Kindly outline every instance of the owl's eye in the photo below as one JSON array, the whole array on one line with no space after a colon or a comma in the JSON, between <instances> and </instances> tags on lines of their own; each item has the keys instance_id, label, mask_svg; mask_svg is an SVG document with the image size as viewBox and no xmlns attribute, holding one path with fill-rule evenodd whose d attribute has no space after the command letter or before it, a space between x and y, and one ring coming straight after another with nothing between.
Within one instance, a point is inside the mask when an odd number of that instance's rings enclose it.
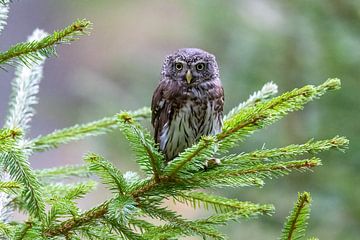
<instances>
[{"instance_id":1,"label":"owl's eye","mask_svg":"<svg viewBox=\"0 0 360 240\"><path fill-rule=\"evenodd\" d=\"M181 69L182 71L183 65L182 63L181 63L176 63L175 66L176 70L180 71Z\"/></svg>"},{"instance_id":2,"label":"owl's eye","mask_svg":"<svg viewBox=\"0 0 360 240\"><path fill-rule=\"evenodd\" d=\"M203 63L200 63L196 64L195 68L196 66L196 70L201 71L203 71L205 68L205 64Z\"/></svg>"}]
</instances>

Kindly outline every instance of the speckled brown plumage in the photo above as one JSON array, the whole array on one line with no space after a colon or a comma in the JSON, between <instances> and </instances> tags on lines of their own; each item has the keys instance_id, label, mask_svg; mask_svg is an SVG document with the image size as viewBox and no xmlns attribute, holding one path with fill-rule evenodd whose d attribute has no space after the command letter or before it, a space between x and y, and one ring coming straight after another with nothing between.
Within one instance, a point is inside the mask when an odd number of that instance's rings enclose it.
<instances>
[{"instance_id":1,"label":"speckled brown plumage","mask_svg":"<svg viewBox=\"0 0 360 240\"><path fill-rule=\"evenodd\" d=\"M152 100L152 122L155 131L154 134L155 140L159 145L160 150L165 154L166 161L170 161L186 148L198 141L202 135L213 135L221 131L223 113L224 95L219 76L218 66L213 55L200 49L190 48L183 48L166 57L162 69L160 82L154 93Z\"/></svg>"}]
</instances>

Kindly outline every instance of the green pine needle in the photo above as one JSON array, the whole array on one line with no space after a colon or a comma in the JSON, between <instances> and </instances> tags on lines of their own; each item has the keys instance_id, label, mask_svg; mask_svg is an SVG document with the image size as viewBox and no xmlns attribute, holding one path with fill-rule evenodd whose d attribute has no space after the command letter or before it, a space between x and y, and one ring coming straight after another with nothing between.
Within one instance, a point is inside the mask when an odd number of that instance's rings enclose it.
<instances>
[{"instance_id":1,"label":"green pine needle","mask_svg":"<svg viewBox=\"0 0 360 240\"><path fill-rule=\"evenodd\" d=\"M326 82L319 86L310 85L297 89L285 93L266 102L260 102L255 106L251 106L243 109L224 122L223 131L217 135L217 139L220 143L220 150L225 151L232 147L239 141L243 140L255 131L269 125L282 118L289 113L297 110L301 110L306 103L321 96L330 90L335 90L340 88L341 84L339 79L328 79Z\"/></svg>"},{"instance_id":2,"label":"green pine needle","mask_svg":"<svg viewBox=\"0 0 360 240\"><path fill-rule=\"evenodd\" d=\"M49 134L44 136L40 136L32 140L28 147L35 151L44 151L56 148L60 145L68 143L72 141L77 141L88 137L101 135L112 131L117 128L119 123L117 115L116 116L108 117L103 118L103 119L84 124L78 124L74 126L67 128L55 131ZM151 112L149 108L143 108L136 111L130 113L133 118L137 120L140 120L144 118L148 118Z\"/></svg>"},{"instance_id":3,"label":"green pine needle","mask_svg":"<svg viewBox=\"0 0 360 240\"><path fill-rule=\"evenodd\" d=\"M210 205L217 213L235 212L236 211L243 216L241 217L247 218L256 216L260 214L271 215L275 208L271 205L264 205L256 204L249 202L244 202L215 195L211 195L206 193L200 192L194 192L186 193L186 192L174 197L175 200L185 204L194 208L200 207L202 205L207 211Z\"/></svg>"},{"instance_id":4,"label":"green pine needle","mask_svg":"<svg viewBox=\"0 0 360 240\"><path fill-rule=\"evenodd\" d=\"M142 210L149 216L153 218L157 218L162 220L168 223L163 226L162 227L146 233L142 237L145 239L164 239L164 233L166 234L165 236L169 237L176 232L175 236L194 236L196 235L206 237L210 237L214 239L225 239L224 235L214 228L208 224L200 221L189 221L184 219L175 212L172 211L163 207L156 206L156 203L151 205L142 205ZM165 233L167 232L171 235Z\"/></svg>"},{"instance_id":5,"label":"green pine needle","mask_svg":"<svg viewBox=\"0 0 360 240\"><path fill-rule=\"evenodd\" d=\"M280 239L283 240L293 240L300 239L304 237L308 219L309 219L310 214L310 210L311 198L309 193L305 192L301 193L299 193L297 202L296 202L294 207L287 219L286 223L284 225Z\"/></svg>"},{"instance_id":6,"label":"green pine needle","mask_svg":"<svg viewBox=\"0 0 360 240\"><path fill-rule=\"evenodd\" d=\"M35 62L35 63L44 57L49 57L56 54L55 45L64 43L68 43L75 40L80 36L88 34L91 27L92 23L84 19L82 20L78 20L69 26L61 30L55 32L39 41L33 41L29 42L19 43L13 46L8 50L6 52L0 53L0 64L5 64L12 65L16 62L20 62L28 66Z\"/></svg>"},{"instance_id":7,"label":"green pine needle","mask_svg":"<svg viewBox=\"0 0 360 240\"><path fill-rule=\"evenodd\" d=\"M260 161L281 160L285 160L296 157L300 155L309 154L317 154L321 152L330 150L331 149L335 149L343 151L348 147L349 140L344 137L335 136L335 138L317 141L311 140L303 144L294 144L286 146L286 147L270 149L262 149L247 153L242 153L238 155L234 156L227 156L221 159L221 162L226 165L237 164L244 166L248 161Z\"/></svg>"},{"instance_id":8,"label":"green pine needle","mask_svg":"<svg viewBox=\"0 0 360 240\"><path fill-rule=\"evenodd\" d=\"M20 189L22 185L18 182L14 181L9 181L5 182L0 182L0 192L10 193L14 193L19 189Z\"/></svg>"},{"instance_id":9,"label":"green pine needle","mask_svg":"<svg viewBox=\"0 0 360 240\"><path fill-rule=\"evenodd\" d=\"M15 129L11 129L3 128L1 129L0 130L0 154L3 153L10 151L17 139L22 136L22 130L17 128Z\"/></svg>"},{"instance_id":10,"label":"green pine needle","mask_svg":"<svg viewBox=\"0 0 360 240\"><path fill-rule=\"evenodd\" d=\"M70 165L68 166L64 166L52 168L43 169L34 171L35 175L43 181L48 181L50 180L63 178L78 177L86 178L91 176L91 174L89 171L88 167L85 165Z\"/></svg>"},{"instance_id":11,"label":"green pine needle","mask_svg":"<svg viewBox=\"0 0 360 240\"><path fill-rule=\"evenodd\" d=\"M162 154L158 150L155 143L153 138L149 132L139 124L136 121L132 115L128 113L124 112L118 115L119 123L119 129L125 136L130 143L131 148L136 153L137 161L143 171L144 170L149 175L153 174L156 181L160 180L164 163L164 158Z\"/></svg>"},{"instance_id":12,"label":"green pine needle","mask_svg":"<svg viewBox=\"0 0 360 240\"><path fill-rule=\"evenodd\" d=\"M47 201L51 201L54 199L58 199L62 198L70 200L80 199L90 192L96 188L97 182L96 182L92 180L87 180L89 181L83 182L69 184L61 183L55 183L47 184L45 189L44 187L44 194L43 198Z\"/></svg>"},{"instance_id":13,"label":"green pine needle","mask_svg":"<svg viewBox=\"0 0 360 240\"><path fill-rule=\"evenodd\" d=\"M24 188L22 192L22 198L23 198L27 208L26 210L33 216L37 217L38 219L43 220L45 216L45 205L42 198L41 187L40 183L31 169L25 155L22 151L18 150L15 151L16 147L14 146L12 151L6 153L0 156L5 168L13 179L18 182L22 184Z\"/></svg>"},{"instance_id":14,"label":"green pine needle","mask_svg":"<svg viewBox=\"0 0 360 240\"><path fill-rule=\"evenodd\" d=\"M8 239L9 235L10 237L11 231L11 226L8 224L1 222L0 223L0 239L5 238L3 239Z\"/></svg>"},{"instance_id":15,"label":"green pine needle","mask_svg":"<svg viewBox=\"0 0 360 240\"><path fill-rule=\"evenodd\" d=\"M242 167L243 166L239 166L235 168L232 166L228 167L224 164L217 167L204 172L198 172L188 179L189 182L201 182L204 186L211 187L218 187L229 186L233 180L238 178L243 179L249 179L250 182L253 178L258 179L273 178L286 175L293 170L303 171L321 165L320 159L314 157L314 158L302 160L296 160L284 162L280 162L260 163L255 165Z\"/></svg>"},{"instance_id":16,"label":"green pine needle","mask_svg":"<svg viewBox=\"0 0 360 240\"><path fill-rule=\"evenodd\" d=\"M88 154L85 158L84 160L89 164L89 170L94 173L98 175L102 179L104 184L109 185L110 189L114 191L114 192L118 192L122 195L126 193L127 185L127 184L120 171L116 168L109 162L105 160L101 157L95 154Z\"/></svg>"},{"instance_id":17,"label":"green pine needle","mask_svg":"<svg viewBox=\"0 0 360 240\"><path fill-rule=\"evenodd\" d=\"M215 136L203 136L198 143L187 149L183 152L177 157L169 163L165 170L165 172L168 176L173 177L176 175L180 175L183 177L189 177L193 174L191 173L200 170L198 169L204 168L205 159L209 159L213 156L215 147Z\"/></svg>"}]
</instances>

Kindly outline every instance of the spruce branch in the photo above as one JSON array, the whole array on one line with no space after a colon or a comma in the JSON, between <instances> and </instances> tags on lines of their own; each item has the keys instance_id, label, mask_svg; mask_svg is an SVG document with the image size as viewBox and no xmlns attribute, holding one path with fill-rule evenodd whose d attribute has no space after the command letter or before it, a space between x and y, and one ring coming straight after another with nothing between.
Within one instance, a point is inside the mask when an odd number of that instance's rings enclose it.
<instances>
[{"instance_id":1,"label":"spruce branch","mask_svg":"<svg viewBox=\"0 0 360 240\"><path fill-rule=\"evenodd\" d=\"M11 47L6 52L0 53L0 64L6 64L11 65L17 62L20 62L27 66L31 66L31 62L32 63L40 61L45 57L49 57L52 55L56 54L55 45L64 43L68 43L75 40L79 37L83 35L88 33L91 28L91 23L84 19L82 20L78 20L69 26L61 30L56 31L52 34L37 41L26 42L17 44Z\"/></svg>"},{"instance_id":2,"label":"spruce branch","mask_svg":"<svg viewBox=\"0 0 360 240\"><path fill-rule=\"evenodd\" d=\"M31 239L41 239L41 231L40 233L39 229L34 229L33 226L34 223L30 220L27 220L26 222L18 226L16 230L12 233L12 239L16 240Z\"/></svg>"},{"instance_id":3,"label":"spruce branch","mask_svg":"<svg viewBox=\"0 0 360 240\"><path fill-rule=\"evenodd\" d=\"M7 0L4 0L0 1L0 34L5 27L7 23L6 21L8 17L9 9L9 1Z\"/></svg>"},{"instance_id":4,"label":"spruce branch","mask_svg":"<svg viewBox=\"0 0 360 240\"><path fill-rule=\"evenodd\" d=\"M15 77L12 81L12 93L10 98L9 107L9 112L5 123L5 127L10 128L20 128L25 132L29 127L29 123L34 114L34 110L32 106L33 105L38 103L37 95L39 91L39 86L42 76L43 68L43 64L45 60L45 56L39 56L38 61L30 63L27 67L19 63L16 67L15 73ZM33 33L28 38L27 42L38 41L49 35L41 29L35 29Z\"/></svg>"},{"instance_id":5,"label":"spruce branch","mask_svg":"<svg viewBox=\"0 0 360 240\"><path fill-rule=\"evenodd\" d=\"M39 84L42 77L42 66L45 59L43 56L39 56L37 63L33 62L26 66L19 64L16 66L15 73L15 77L12 81L12 91L9 106L9 111L5 123L5 127L13 129L20 129L25 134L27 129L29 128L29 123L35 112L32 106L37 103L38 100L36 96L39 90ZM3 194L0 197L0 212L7 211L9 214L12 210L8 204L11 200L10 197ZM41 30L37 29L28 37L28 42L37 41L47 36L48 34ZM19 149L23 149L23 145L26 141L22 138L18 138L16 145L18 145ZM19 131L17 130L11 130L13 135L15 131ZM6 174L5 170L2 175ZM0 151L1 153L1 146Z\"/></svg>"},{"instance_id":6,"label":"spruce branch","mask_svg":"<svg viewBox=\"0 0 360 240\"><path fill-rule=\"evenodd\" d=\"M217 229L207 226L207 223L199 222L188 222L184 224L166 224L162 226L158 226L156 227L150 228L141 235L142 239L149 240L177 239L181 236L190 236L199 235L203 237L203 239L207 239L208 236L212 239L218 239L220 240L227 239L225 235L218 231ZM191 228L189 226L190 224Z\"/></svg>"},{"instance_id":7,"label":"spruce branch","mask_svg":"<svg viewBox=\"0 0 360 240\"><path fill-rule=\"evenodd\" d=\"M103 225L99 225L95 226L90 227L92 228L87 228L81 229L81 235L86 239L98 239L115 240L119 240L119 239L119 235L114 232L113 229L109 229L108 227L104 227ZM69 234L67 238L70 239L75 239L79 240L81 239L76 237L71 234ZM122 238L120 238L120 239L124 239Z\"/></svg>"},{"instance_id":8,"label":"spruce branch","mask_svg":"<svg viewBox=\"0 0 360 240\"><path fill-rule=\"evenodd\" d=\"M52 168L43 169L34 171L35 174L39 179L47 181L55 179L63 178L76 177L86 178L91 176L91 174L89 171L88 167L85 165L70 165L68 166L64 166Z\"/></svg>"},{"instance_id":9,"label":"spruce branch","mask_svg":"<svg viewBox=\"0 0 360 240\"><path fill-rule=\"evenodd\" d=\"M109 200L96 207L93 208L76 217L68 219L59 224L43 230L43 235L47 237L52 237L61 235L65 236L66 235L71 231L77 228L88 224L100 218L104 217L108 210L108 204L109 204L111 200Z\"/></svg>"},{"instance_id":10,"label":"spruce branch","mask_svg":"<svg viewBox=\"0 0 360 240\"><path fill-rule=\"evenodd\" d=\"M2 128L1 130L0 128L0 154L3 153L10 151L11 148L16 141L17 140L22 136L22 130L17 128L13 129Z\"/></svg>"},{"instance_id":11,"label":"spruce branch","mask_svg":"<svg viewBox=\"0 0 360 240\"><path fill-rule=\"evenodd\" d=\"M10 193L15 193L16 191L16 190L20 189L21 185L19 182L13 181L5 181L7 182L0 181L0 192L4 192L9 194Z\"/></svg>"},{"instance_id":12,"label":"spruce branch","mask_svg":"<svg viewBox=\"0 0 360 240\"><path fill-rule=\"evenodd\" d=\"M153 146L156 146L152 136L150 134L145 128L141 127L129 113L124 112L118 115L119 123L119 129L125 136L130 143L131 148L136 153L137 161L143 171L144 170L149 175L153 174L155 181L159 181L162 173L164 159L163 155Z\"/></svg>"},{"instance_id":13,"label":"spruce branch","mask_svg":"<svg viewBox=\"0 0 360 240\"><path fill-rule=\"evenodd\" d=\"M47 202L57 199L63 198L68 200L72 200L81 198L86 194L95 189L97 182L96 182L92 180L88 180L88 181L71 184L59 183L53 183L47 184L43 191L43 199Z\"/></svg>"},{"instance_id":14,"label":"spruce branch","mask_svg":"<svg viewBox=\"0 0 360 240\"><path fill-rule=\"evenodd\" d=\"M6 153L1 156L1 160L6 170L9 174L13 180L20 182L24 187L22 194L22 198L24 199L26 210L33 216L41 220L43 220L45 216L45 205L42 199L41 188L40 183L31 169L25 155L21 150L14 146L12 151Z\"/></svg>"},{"instance_id":15,"label":"spruce branch","mask_svg":"<svg viewBox=\"0 0 360 240\"><path fill-rule=\"evenodd\" d=\"M117 238L118 240L120 236L120 239L139 240L142 240L141 236L139 234L135 232L127 226L121 224L121 225L111 222L107 222L106 224L111 231L116 233L117 234Z\"/></svg>"},{"instance_id":16,"label":"spruce branch","mask_svg":"<svg viewBox=\"0 0 360 240\"><path fill-rule=\"evenodd\" d=\"M289 113L297 110L301 110L306 103L321 96L330 90L335 90L340 88L341 84L339 79L329 79L319 86L310 85L297 89L285 93L266 102L260 102L255 106L251 106L243 109L224 122L223 131L217 135L217 140L220 144L220 150L224 151L233 146L237 142L246 139L244 138L257 130L269 125L282 118Z\"/></svg>"},{"instance_id":17,"label":"spruce branch","mask_svg":"<svg viewBox=\"0 0 360 240\"><path fill-rule=\"evenodd\" d=\"M11 232L11 228L9 224L4 223L0 221L0 239L2 239L4 237L5 240L7 238L10 237Z\"/></svg>"},{"instance_id":18,"label":"spruce branch","mask_svg":"<svg viewBox=\"0 0 360 240\"><path fill-rule=\"evenodd\" d=\"M246 107L253 106L258 103L262 101L268 100L268 99L278 93L278 86L272 82L267 82L262 88L262 89L250 95L248 99L244 102L241 103L237 106L232 109L229 113L224 116L224 120L228 120L227 119L232 117L242 109Z\"/></svg>"},{"instance_id":19,"label":"spruce branch","mask_svg":"<svg viewBox=\"0 0 360 240\"><path fill-rule=\"evenodd\" d=\"M127 184L120 171L111 164L110 162L106 161L101 157L95 154L88 154L85 158L84 160L89 164L89 169L90 171L95 173L100 176L103 181L104 184L109 185L110 189L123 195L126 193L127 189Z\"/></svg>"},{"instance_id":20,"label":"spruce branch","mask_svg":"<svg viewBox=\"0 0 360 240\"><path fill-rule=\"evenodd\" d=\"M73 126L65 129L57 130L49 134L44 136L40 136L34 139L29 143L28 148L39 152L49 150L57 147L61 144L65 144L70 142L80 140L92 136L96 136L104 134L114 130L114 129L118 128L119 123L117 115L110 117L106 117L100 120L94 121L89 123L78 125ZM149 108L144 108L130 113L132 117L137 120L148 118L151 112Z\"/></svg>"},{"instance_id":21,"label":"spruce branch","mask_svg":"<svg viewBox=\"0 0 360 240\"><path fill-rule=\"evenodd\" d=\"M4 192L0 192L0 222L5 222L5 223L9 222L9 219L13 210L10 204L12 198L11 197L8 193ZM7 181L11 181L11 179L8 173L4 171L3 170L3 166L1 166L1 169L2 173L0 176L0 180L5 182ZM2 158L4 156L0 154L0 158Z\"/></svg>"},{"instance_id":22,"label":"spruce branch","mask_svg":"<svg viewBox=\"0 0 360 240\"><path fill-rule=\"evenodd\" d=\"M164 235L163 236L163 232L168 232L173 231L177 232L175 236L190 236L199 235L204 237L210 237L214 239L224 239L224 235L217 230L211 226L208 226L208 224L204 224L200 221L188 221L184 219L175 212L170 210L163 207L156 206L155 204L142 205L142 210L149 216L153 218L157 218L165 221L169 223L158 229L162 231L156 231L154 232L150 230L149 232L144 234L143 237L145 239L163 239ZM159 234L162 237L162 238L159 238Z\"/></svg>"},{"instance_id":23,"label":"spruce branch","mask_svg":"<svg viewBox=\"0 0 360 240\"><path fill-rule=\"evenodd\" d=\"M280 176L286 175L293 170L303 171L321 165L320 159L314 157L310 159L299 160L295 160L284 162L279 162L261 163L256 165L244 167L238 166L236 169L232 166L228 167L224 164L217 167L212 170L197 173L187 180L190 182L201 183L205 186L210 187L210 186L215 187L229 186L233 179L240 178L249 178L253 177L262 179L267 178L272 178Z\"/></svg>"},{"instance_id":24,"label":"spruce branch","mask_svg":"<svg viewBox=\"0 0 360 240\"><path fill-rule=\"evenodd\" d=\"M209 186L210 185L217 186L213 184L215 183L219 184L223 180L230 177L239 177L239 175L249 175L254 174L263 177L273 177L283 175L293 169L302 170L321 164L318 159L309 159L311 160L291 161L280 164L279 163L275 164L259 166L253 169L247 169L240 171L228 171L221 177L220 181L213 177L219 173L213 174L207 174L207 172L195 174L196 175L188 180L196 182L204 182L201 184ZM44 230L44 234L49 237L54 236L63 235L68 233L81 226L85 225L102 218L107 214L109 205L115 199L111 199L98 206L85 212L77 217L68 219L61 223L50 228ZM169 181L168 184L163 182L158 183L150 180L145 182L141 187L133 190L130 194L135 199L146 196L149 192L153 191L160 185L173 186L173 182L168 178L165 178L161 181ZM155 217L157 212L153 209L153 205L148 206L148 208L144 207L143 203L137 206L143 210L149 209L145 212L150 216ZM242 216L240 211L235 214L238 217ZM170 216L163 216L170 222ZM224 220L231 216L229 215L225 215ZM215 220L218 218L214 218L214 223L221 220ZM152 192L151 196L154 196L155 192ZM203 235L199 231L196 233ZM195 179L196 176L199 179Z\"/></svg>"},{"instance_id":25,"label":"spruce branch","mask_svg":"<svg viewBox=\"0 0 360 240\"><path fill-rule=\"evenodd\" d=\"M42 75L42 65L45 59L44 57L39 57L37 63L29 63L28 67L21 64L16 66L15 77L12 82L12 92L10 100L9 114L7 116L5 127L13 129L20 129L24 134L29 127L29 123L34 114L34 110L32 106L37 103L37 99L36 94L38 93L39 85ZM0 212L6 211L9 215L12 209L8 203L11 201L11 197L1 194L0 199ZM28 42L36 41L43 38L48 34L41 30L37 29L28 37ZM22 151L22 146L25 141L24 138L19 138L11 145L13 146L17 145ZM19 130L11 130L13 135L14 133ZM5 170L1 175L7 174ZM25 154L24 162L27 161Z\"/></svg>"},{"instance_id":26,"label":"spruce branch","mask_svg":"<svg viewBox=\"0 0 360 240\"><path fill-rule=\"evenodd\" d=\"M203 136L198 143L189 148L188 148L177 157L169 163L167 167L165 168L165 172L168 176L173 177L180 174L185 177L185 176L189 176L194 172L204 167L204 160L212 157L214 153L215 141L215 137L211 136Z\"/></svg>"},{"instance_id":27,"label":"spruce branch","mask_svg":"<svg viewBox=\"0 0 360 240\"><path fill-rule=\"evenodd\" d=\"M47 203L49 203L51 207L46 217L45 223L48 228L58 223L59 219L62 219L70 217L77 217L79 214L79 210L74 201L76 199L82 198L87 193L94 189L95 184L94 180L75 184L52 184L47 186L44 197Z\"/></svg>"},{"instance_id":28,"label":"spruce branch","mask_svg":"<svg viewBox=\"0 0 360 240\"><path fill-rule=\"evenodd\" d=\"M249 202L242 202L235 199L231 199L215 195L213 195L201 192L184 192L179 195L174 197L175 200L185 204L194 208L195 209L202 206L208 211L210 205L214 209L216 213L221 213L232 212L237 211L240 216L240 213L242 217L246 218L260 214L270 215L273 213L274 209L273 205L265 204L262 205Z\"/></svg>"},{"instance_id":29,"label":"spruce branch","mask_svg":"<svg viewBox=\"0 0 360 240\"><path fill-rule=\"evenodd\" d=\"M137 207L137 204L132 197L128 196L120 195L118 195L114 200L109 203L108 207L108 211L106 215L107 220L117 223L117 225L128 225L130 220L132 216L136 214L139 210Z\"/></svg>"},{"instance_id":30,"label":"spruce branch","mask_svg":"<svg viewBox=\"0 0 360 240\"><path fill-rule=\"evenodd\" d=\"M261 161L278 160L282 160L292 158L300 155L309 154L315 154L332 149L336 149L340 151L344 151L348 146L349 140L344 137L335 136L334 138L330 139L315 141L312 139L307 142L303 144L292 144L282 148L266 149L257 150L252 152L246 153L242 153L238 155L234 156L227 156L221 159L222 163L227 165L236 164L244 165L246 161Z\"/></svg>"},{"instance_id":31,"label":"spruce branch","mask_svg":"<svg viewBox=\"0 0 360 240\"><path fill-rule=\"evenodd\" d=\"M301 193L299 193L297 202L296 202L294 207L287 219L286 223L284 225L280 239L283 240L295 240L304 237L308 219L310 214L310 210L311 198L309 193L305 192Z\"/></svg>"}]
</instances>

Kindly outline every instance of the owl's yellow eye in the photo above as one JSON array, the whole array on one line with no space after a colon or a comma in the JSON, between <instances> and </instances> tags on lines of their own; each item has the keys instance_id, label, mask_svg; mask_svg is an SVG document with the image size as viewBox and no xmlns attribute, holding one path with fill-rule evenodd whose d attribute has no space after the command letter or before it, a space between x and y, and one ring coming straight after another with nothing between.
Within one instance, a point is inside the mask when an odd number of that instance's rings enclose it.
<instances>
[{"instance_id":1,"label":"owl's yellow eye","mask_svg":"<svg viewBox=\"0 0 360 240\"><path fill-rule=\"evenodd\" d=\"M203 63L200 63L196 64L195 68L196 66L196 70L201 71L203 71L205 68L205 64Z\"/></svg>"},{"instance_id":2,"label":"owl's yellow eye","mask_svg":"<svg viewBox=\"0 0 360 240\"><path fill-rule=\"evenodd\" d=\"M181 63L176 63L175 66L176 70L180 71L181 69L182 71L183 65L182 63Z\"/></svg>"}]
</instances>

